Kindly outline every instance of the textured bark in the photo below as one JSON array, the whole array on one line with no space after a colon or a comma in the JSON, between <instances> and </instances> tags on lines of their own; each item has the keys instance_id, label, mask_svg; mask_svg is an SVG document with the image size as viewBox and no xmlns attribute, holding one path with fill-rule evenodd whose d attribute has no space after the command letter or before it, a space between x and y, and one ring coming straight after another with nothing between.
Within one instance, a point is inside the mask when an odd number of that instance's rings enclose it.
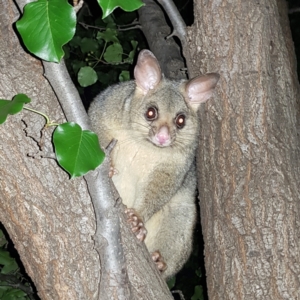
<instances>
[{"instance_id":1,"label":"textured bark","mask_svg":"<svg viewBox=\"0 0 300 300\"><path fill-rule=\"evenodd\" d=\"M205 245L205 259L209 299L265 299L300 299L300 247L299 243L300 227L299 195L300 169L299 140L297 134L299 115L299 86L297 81L295 56L284 1L267 0L261 1L234 1L226 2L197 0L195 4L195 23L189 32L189 43L195 65L202 73L218 72L222 75L215 97L201 111L202 128L198 160L199 174L201 219Z\"/></svg>"},{"instance_id":2,"label":"textured bark","mask_svg":"<svg viewBox=\"0 0 300 300\"><path fill-rule=\"evenodd\" d=\"M81 179L69 180L67 173L60 169L54 159L46 158L39 158L42 152L52 151L51 139L52 129L46 129L42 138L41 131L45 123L43 117L27 111L23 111L17 115L9 116L7 122L0 126L0 151L1 155L0 164L0 220L5 226L19 253L27 272L36 285L39 295L43 299L96 299L99 276L99 261L97 253L93 249L93 242L91 237L95 229L93 209L87 191L85 182ZM32 100L28 107L34 108L47 114L53 120L60 121L64 120L59 104L47 81L43 76L43 69L40 62L24 52L11 26L19 15L13 1L0 1L1 10L0 15L0 59L1 63L0 74L0 98L5 99L11 99L16 93L26 93ZM42 142L42 147L37 143Z\"/></svg>"}]
</instances>

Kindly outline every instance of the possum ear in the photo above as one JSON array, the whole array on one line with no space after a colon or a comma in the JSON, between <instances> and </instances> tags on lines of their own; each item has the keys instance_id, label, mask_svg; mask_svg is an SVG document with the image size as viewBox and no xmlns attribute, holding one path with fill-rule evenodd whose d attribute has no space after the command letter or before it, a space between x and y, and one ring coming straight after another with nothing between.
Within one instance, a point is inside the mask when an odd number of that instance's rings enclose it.
<instances>
[{"instance_id":1,"label":"possum ear","mask_svg":"<svg viewBox=\"0 0 300 300\"><path fill-rule=\"evenodd\" d=\"M186 98L187 103L191 106L196 110L197 110L200 104L206 102L212 95L215 88L220 77L220 75L216 73L209 73L207 74L198 76L188 81L185 88Z\"/></svg>"},{"instance_id":2,"label":"possum ear","mask_svg":"<svg viewBox=\"0 0 300 300\"><path fill-rule=\"evenodd\" d=\"M161 80L162 76L161 70L158 62L156 58L152 52L148 50L142 50L139 54L138 58L137 63L134 69L134 75L136 83L137 88L141 90L144 95L148 93L148 91L154 89L158 85Z\"/></svg>"}]
</instances>

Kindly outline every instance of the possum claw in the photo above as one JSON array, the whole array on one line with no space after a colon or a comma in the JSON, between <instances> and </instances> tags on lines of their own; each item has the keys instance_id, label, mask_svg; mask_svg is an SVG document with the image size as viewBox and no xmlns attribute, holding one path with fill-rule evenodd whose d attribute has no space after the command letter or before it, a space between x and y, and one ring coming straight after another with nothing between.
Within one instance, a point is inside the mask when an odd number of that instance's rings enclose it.
<instances>
[{"instance_id":1,"label":"possum claw","mask_svg":"<svg viewBox=\"0 0 300 300\"><path fill-rule=\"evenodd\" d=\"M125 212L127 215L127 221L130 225L132 232L135 234L139 241L144 241L145 237L146 237L147 231L142 220L137 214L134 209L130 208L128 210L128 207L125 211Z\"/></svg>"},{"instance_id":2,"label":"possum claw","mask_svg":"<svg viewBox=\"0 0 300 300\"><path fill-rule=\"evenodd\" d=\"M152 259L157 267L159 271L163 272L163 271L167 269L167 266L163 259L163 258L160 253L159 251L154 251L156 252L152 252L151 255Z\"/></svg>"},{"instance_id":3,"label":"possum claw","mask_svg":"<svg viewBox=\"0 0 300 300\"><path fill-rule=\"evenodd\" d=\"M109 172L109 176L111 179L114 175L118 174L118 170L116 169L112 166L111 165Z\"/></svg>"}]
</instances>

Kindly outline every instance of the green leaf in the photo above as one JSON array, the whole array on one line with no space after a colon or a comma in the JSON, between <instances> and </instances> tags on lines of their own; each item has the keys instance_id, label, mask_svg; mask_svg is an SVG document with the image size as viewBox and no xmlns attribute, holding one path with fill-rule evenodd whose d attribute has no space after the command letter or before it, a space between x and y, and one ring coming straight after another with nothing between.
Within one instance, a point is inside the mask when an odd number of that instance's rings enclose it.
<instances>
[{"instance_id":1,"label":"green leaf","mask_svg":"<svg viewBox=\"0 0 300 300\"><path fill-rule=\"evenodd\" d=\"M82 39L78 36L77 35L73 37L69 44L70 46L75 47L79 47L81 45L81 41Z\"/></svg>"},{"instance_id":2,"label":"green leaf","mask_svg":"<svg viewBox=\"0 0 300 300\"><path fill-rule=\"evenodd\" d=\"M192 300L202 300L204 299L203 294L203 290L202 286L199 285L195 286L194 293L194 294L191 299Z\"/></svg>"},{"instance_id":3,"label":"green leaf","mask_svg":"<svg viewBox=\"0 0 300 300\"><path fill-rule=\"evenodd\" d=\"M69 122L58 126L54 132L53 139L57 159L61 167L65 169L71 176L71 178L81 176L87 173L88 171L93 170L101 164L105 158L105 154L100 148L97 135L93 132L87 130L83 130L77 123Z\"/></svg>"},{"instance_id":4,"label":"green leaf","mask_svg":"<svg viewBox=\"0 0 300 300\"><path fill-rule=\"evenodd\" d=\"M24 297L28 295L26 293L18 289L12 288L8 288L5 293L1 296L1 300L16 300L14 299L22 300L29 299Z\"/></svg>"},{"instance_id":5,"label":"green leaf","mask_svg":"<svg viewBox=\"0 0 300 300\"><path fill-rule=\"evenodd\" d=\"M102 20L100 21L105 23L107 28L115 29L117 28L117 24L115 22L114 17L113 19L112 15L108 15L110 16L105 17L107 18L101 19Z\"/></svg>"},{"instance_id":6,"label":"green leaf","mask_svg":"<svg viewBox=\"0 0 300 300\"><path fill-rule=\"evenodd\" d=\"M0 99L0 124L4 123L6 120L9 114L12 115L13 115L19 112L23 109L23 105L27 103L31 102L31 99L29 98L24 94L18 94L12 99L14 100L8 100Z\"/></svg>"},{"instance_id":7,"label":"green leaf","mask_svg":"<svg viewBox=\"0 0 300 300\"><path fill-rule=\"evenodd\" d=\"M81 68L86 66L86 62L85 62L81 60L76 60L76 59L72 61L71 64L72 67L75 74L77 74L79 72L80 68Z\"/></svg>"},{"instance_id":8,"label":"green leaf","mask_svg":"<svg viewBox=\"0 0 300 300\"><path fill-rule=\"evenodd\" d=\"M107 48L104 54L104 59L108 62L113 63L122 62L122 58L123 50L122 46L118 43L114 43L108 47Z\"/></svg>"},{"instance_id":9,"label":"green leaf","mask_svg":"<svg viewBox=\"0 0 300 300\"><path fill-rule=\"evenodd\" d=\"M2 267L1 272L3 274L8 274L17 270L18 268L18 266L15 260L15 259L10 256L9 252L1 248L0 249L0 265L3 265L3 269Z\"/></svg>"},{"instance_id":10,"label":"green leaf","mask_svg":"<svg viewBox=\"0 0 300 300\"><path fill-rule=\"evenodd\" d=\"M97 0L99 4L102 9L103 13L103 19L113 12L113 10L119 7L124 10L124 11L129 12L139 9L140 7L144 5L144 4L142 1L138 0Z\"/></svg>"},{"instance_id":11,"label":"green leaf","mask_svg":"<svg viewBox=\"0 0 300 300\"><path fill-rule=\"evenodd\" d=\"M170 290L175 286L176 280L176 276L174 276L168 280L167 283L168 286Z\"/></svg>"},{"instance_id":12,"label":"green leaf","mask_svg":"<svg viewBox=\"0 0 300 300\"><path fill-rule=\"evenodd\" d=\"M118 72L114 69L111 69L111 70L105 73L105 72L98 71L97 73L99 82L106 86L112 85L110 84L114 81L117 81L118 76Z\"/></svg>"},{"instance_id":13,"label":"green leaf","mask_svg":"<svg viewBox=\"0 0 300 300\"><path fill-rule=\"evenodd\" d=\"M199 267L195 272L197 276L201 278L202 276L201 268Z\"/></svg>"},{"instance_id":14,"label":"green leaf","mask_svg":"<svg viewBox=\"0 0 300 300\"><path fill-rule=\"evenodd\" d=\"M117 30L109 28L106 29L106 30L102 32L98 32L97 35L97 39L102 39L107 43L111 42L115 43L119 43L119 41L117 37Z\"/></svg>"},{"instance_id":15,"label":"green leaf","mask_svg":"<svg viewBox=\"0 0 300 300\"><path fill-rule=\"evenodd\" d=\"M94 52L98 50L99 46L98 42L94 39L85 37L81 40L81 44L80 45L82 53Z\"/></svg>"},{"instance_id":16,"label":"green leaf","mask_svg":"<svg viewBox=\"0 0 300 300\"><path fill-rule=\"evenodd\" d=\"M76 23L76 15L72 6L65 0L37 0L39 1L29 3L24 8L24 13L21 19L17 21L16 26L22 38L25 45L30 52L44 60L54 62L59 62L62 57L63 57L64 53L62 46L71 40L75 33Z\"/></svg>"},{"instance_id":17,"label":"green leaf","mask_svg":"<svg viewBox=\"0 0 300 300\"><path fill-rule=\"evenodd\" d=\"M136 50L138 43L137 41L133 40L131 40L131 44L133 48L132 52L131 50L128 56L128 58L124 59L124 62L132 64L133 62L136 51Z\"/></svg>"},{"instance_id":18,"label":"green leaf","mask_svg":"<svg viewBox=\"0 0 300 300\"><path fill-rule=\"evenodd\" d=\"M94 70L94 69L88 66L81 68L78 73L78 78L77 78L79 83L82 87L86 87L91 85L95 83L96 82L98 78L97 74Z\"/></svg>"},{"instance_id":19,"label":"green leaf","mask_svg":"<svg viewBox=\"0 0 300 300\"><path fill-rule=\"evenodd\" d=\"M130 75L129 71L124 70L120 73L119 77L119 81L121 82L130 80Z\"/></svg>"}]
</instances>

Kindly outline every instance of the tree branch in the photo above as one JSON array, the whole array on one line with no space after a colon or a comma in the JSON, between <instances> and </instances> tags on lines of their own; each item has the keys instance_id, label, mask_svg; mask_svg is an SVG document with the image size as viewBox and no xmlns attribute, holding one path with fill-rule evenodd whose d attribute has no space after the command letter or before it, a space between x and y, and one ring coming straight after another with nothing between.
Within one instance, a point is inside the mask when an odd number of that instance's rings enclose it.
<instances>
[{"instance_id":1,"label":"tree branch","mask_svg":"<svg viewBox=\"0 0 300 300\"><path fill-rule=\"evenodd\" d=\"M171 35L171 36L175 35L176 36L180 39L182 48L182 51L185 58L188 71L189 78L192 78L200 74L196 74L193 70L193 66L191 56L188 45L187 40L187 35L185 22L184 22L173 1L171 0L157 0L159 4L163 7L171 22L173 26L173 31Z\"/></svg>"},{"instance_id":2,"label":"tree branch","mask_svg":"<svg viewBox=\"0 0 300 300\"><path fill-rule=\"evenodd\" d=\"M72 81L68 72L65 65L65 63L62 59L59 64L43 61L45 72L45 76L48 80L54 91L59 101L66 118L70 122L75 122L79 124L84 130L90 129L90 122L78 92Z\"/></svg>"},{"instance_id":3,"label":"tree branch","mask_svg":"<svg viewBox=\"0 0 300 300\"><path fill-rule=\"evenodd\" d=\"M167 38L170 34L171 31L169 26L166 21L164 13L160 6L156 2L152 0L144 0L145 6L141 7L138 11L139 15L139 20L142 26L142 30L147 40L150 49L154 54L160 63L160 66L165 76L171 79L186 79L187 76L183 70L185 67L180 48L179 46L173 38Z\"/></svg>"},{"instance_id":4,"label":"tree branch","mask_svg":"<svg viewBox=\"0 0 300 300\"><path fill-rule=\"evenodd\" d=\"M140 24L135 22L135 23L129 25L125 25L123 26L117 25L117 31L125 31L137 29L142 29L141 25ZM96 29L100 31L104 31L108 28L104 27L102 27L90 25L82 22L78 22L78 24L79 24L86 29L91 28Z\"/></svg>"}]
</instances>

